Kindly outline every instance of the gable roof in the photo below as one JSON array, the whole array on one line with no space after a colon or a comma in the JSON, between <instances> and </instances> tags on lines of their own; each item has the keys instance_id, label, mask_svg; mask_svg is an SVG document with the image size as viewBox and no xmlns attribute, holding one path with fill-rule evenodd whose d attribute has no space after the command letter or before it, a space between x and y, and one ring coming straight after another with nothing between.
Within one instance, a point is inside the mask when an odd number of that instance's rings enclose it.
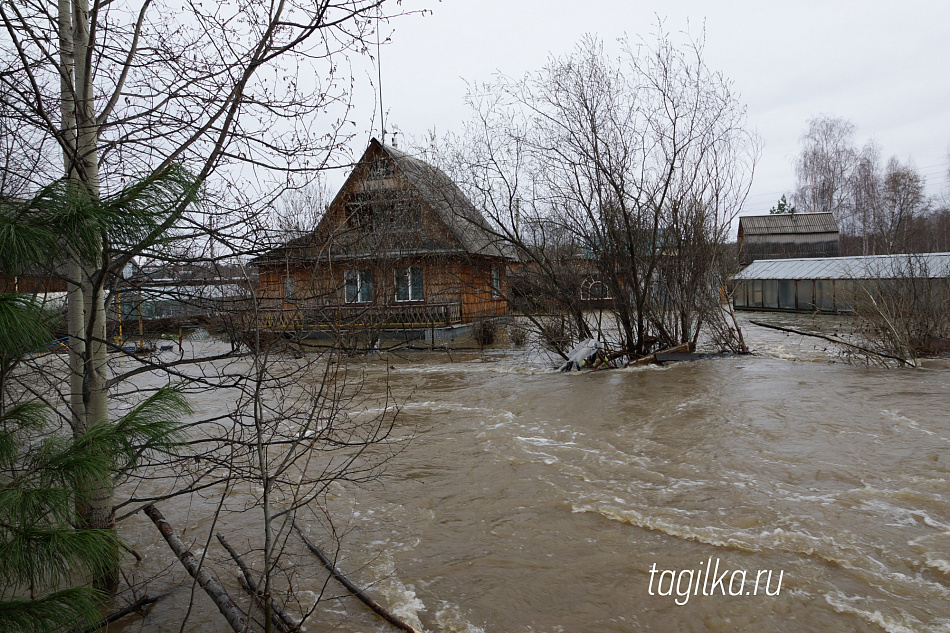
<instances>
[{"instance_id":1,"label":"gable roof","mask_svg":"<svg viewBox=\"0 0 950 633\"><path fill-rule=\"evenodd\" d=\"M831 213L782 213L739 217L740 232L747 237L751 235L800 234L819 233L838 233L838 226Z\"/></svg>"},{"instance_id":2,"label":"gable roof","mask_svg":"<svg viewBox=\"0 0 950 633\"><path fill-rule=\"evenodd\" d=\"M455 246L424 237L415 246L403 245L398 250L398 255L455 253L514 259L513 249L493 232L484 216L471 202L454 181L438 168L372 138L367 148L328 207L331 211L340 205L355 181L365 177L366 172L359 167L372 164L379 154L386 156L391 162L397 175L402 177L424 206L428 207L456 242ZM271 259L273 255L295 252L296 257L306 257L322 244L329 245L333 240L332 214L328 212L321 219L314 231L272 250L260 259ZM335 252L330 258L358 259L388 255L370 241L360 250L338 244L331 247Z\"/></svg>"},{"instance_id":3,"label":"gable roof","mask_svg":"<svg viewBox=\"0 0 950 633\"><path fill-rule=\"evenodd\" d=\"M370 142L371 147L375 144L388 156L392 159L399 170L468 253L508 258L513 256L507 246L493 231L483 215L460 189L457 184L440 169L390 146L381 143L373 137Z\"/></svg>"}]
</instances>

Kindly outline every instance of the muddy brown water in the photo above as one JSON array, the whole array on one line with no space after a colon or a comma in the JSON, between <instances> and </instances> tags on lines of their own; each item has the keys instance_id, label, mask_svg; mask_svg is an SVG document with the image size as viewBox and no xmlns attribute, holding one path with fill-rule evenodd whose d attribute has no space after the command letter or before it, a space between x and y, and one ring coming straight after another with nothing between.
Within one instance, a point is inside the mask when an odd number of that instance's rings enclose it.
<instances>
[{"instance_id":1,"label":"muddy brown water","mask_svg":"<svg viewBox=\"0 0 950 633\"><path fill-rule=\"evenodd\" d=\"M433 632L835 631L950 632L950 366L938 360L915 370L892 371L840 364L822 343L750 327L745 330L758 355L629 370L565 374L553 372L540 358L513 349L455 354L423 353L362 363L369 392L388 386L403 403L395 436L402 449L376 484L336 488L329 502L343 537L338 564L352 579L415 626ZM330 581L316 560L292 546L285 560L303 579L302 603L309 603L323 590L324 599L304 626L306 631L372 632L393 630ZM187 588L111 631L178 631L188 607ZM162 511L192 539L204 539L216 496L166 502ZM122 527L125 535L147 557L136 573L177 565L146 519L135 517ZM184 631L223 631L227 626L210 603L198 595ZM319 523L306 525L315 541L327 538ZM253 542L255 535L240 532L232 541ZM801 325L802 316L771 319ZM239 595L233 576L224 581Z\"/></svg>"}]
</instances>

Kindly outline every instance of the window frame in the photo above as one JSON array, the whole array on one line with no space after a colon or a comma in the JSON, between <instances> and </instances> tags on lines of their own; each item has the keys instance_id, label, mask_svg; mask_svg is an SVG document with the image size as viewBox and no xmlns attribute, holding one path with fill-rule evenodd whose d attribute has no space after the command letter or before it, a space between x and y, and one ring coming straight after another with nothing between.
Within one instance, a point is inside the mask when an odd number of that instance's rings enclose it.
<instances>
[{"instance_id":1,"label":"window frame","mask_svg":"<svg viewBox=\"0 0 950 633\"><path fill-rule=\"evenodd\" d=\"M425 300L424 280L425 276L422 266L412 266L396 267L394 270L394 300L398 302L420 302Z\"/></svg>"},{"instance_id":2,"label":"window frame","mask_svg":"<svg viewBox=\"0 0 950 633\"><path fill-rule=\"evenodd\" d=\"M344 271L344 302L348 304L360 304L371 303L373 300L372 273L371 269L348 269Z\"/></svg>"},{"instance_id":3,"label":"window frame","mask_svg":"<svg viewBox=\"0 0 950 633\"><path fill-rule=\"evenodd\" d=\"M501 268L497 266L492 266L490 270L490 289L493 298L502 298L503 296L502 291Z\"/></svg>"}]
</instances>

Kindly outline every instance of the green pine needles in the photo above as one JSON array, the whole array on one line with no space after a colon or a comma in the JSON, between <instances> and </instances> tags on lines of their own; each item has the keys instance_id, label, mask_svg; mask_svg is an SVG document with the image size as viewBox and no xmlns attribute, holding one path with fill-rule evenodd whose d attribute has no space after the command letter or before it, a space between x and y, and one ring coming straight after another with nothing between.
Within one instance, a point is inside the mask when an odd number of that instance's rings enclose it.
<instances>
[{"instance_id":1,"label":"green pine needles","mask_svg":"<svg viewBox=\"0 0 950 633\"><path fill-rule=\"evenodd\" d=\"M24 356L52 340L51 325L57 317L32 298L9 294L0 295L0 435L0 632L58 631L91 625L100 619L99 607L106 596L92 586L92 578L118 568L120 545L115 529L84 529L81 517L84 493L111 489L139 465L143 457L155 453L175 454L184 444L185 432L180 420L190 410L179 387L165 386L115 420L101 420L75 434L48 405L30 399L23 393L9 394L8 374ZM78 183L64 180L50 185L29 201L0 202L0 273L14 275L25 269L49 269L70 257L101 257L102 245L155 244L185 206L195 199L196 184L185 171L175 168L129 186L116 195L99 201L86 193ZM20 403L6 407L8 400Z\"/></svg>"}]
</instances>

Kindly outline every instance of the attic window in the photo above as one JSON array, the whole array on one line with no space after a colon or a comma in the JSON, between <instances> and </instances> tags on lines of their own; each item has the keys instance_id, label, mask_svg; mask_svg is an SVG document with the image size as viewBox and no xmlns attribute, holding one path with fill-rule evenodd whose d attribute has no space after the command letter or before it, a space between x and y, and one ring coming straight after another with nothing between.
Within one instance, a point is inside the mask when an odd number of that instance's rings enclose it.
<instances>
[{"instance_id":1,"label":"attic window","mask_svg":"<svg viewBox=\"0 0 950 633\"><path fill-rule=\"evenodd\" d=\"M392 165L387 159L379 159L371 162L369 173L367 179L370 180L377 180L391 177L393 174Z\"/></svg>"},{"instance_id":2,"label":"attic window","mask_svg":"<svg viewBox=\"0 0 950 633\"><path fill-rule=\"evenodd\" d=\"M398 190L382 190L356 193L350 199L348 211L348 222L351 227L366 231L373 230L399 231L401 230L418 229L421 223L421 213L418 204L407 197L405 192Z\"/></svg>"}]
</instances>

